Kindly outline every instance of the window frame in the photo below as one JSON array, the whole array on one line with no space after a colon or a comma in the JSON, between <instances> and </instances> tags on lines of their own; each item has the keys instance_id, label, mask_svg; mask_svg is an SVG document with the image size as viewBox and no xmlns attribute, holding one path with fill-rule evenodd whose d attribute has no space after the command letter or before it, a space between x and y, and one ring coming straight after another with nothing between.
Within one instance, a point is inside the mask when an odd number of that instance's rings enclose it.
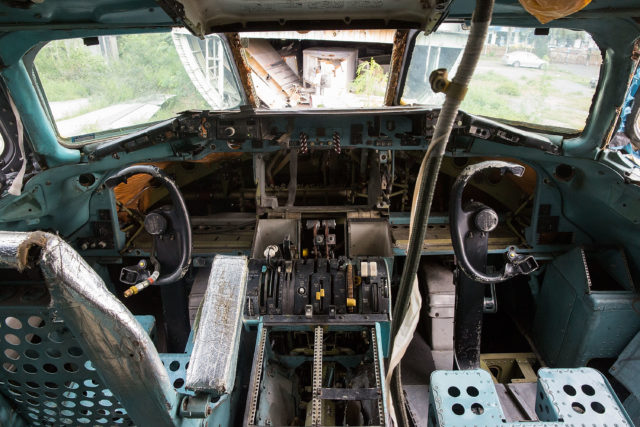
<instances>
[{"instance_id":1,"label":"window frame","mask_svg":"<svg viewBox=\"0 0 640 427\"><path fill-rule=\"evenodd\" d=\"M58 143L65 148L74 149L80 149L86 145L103 142L139 131L170 119L152 121L131 126L101 131L88 134L76 135L68 137L60 135L56 122L54 118L44 89L35 65L35 59L40 50L53 41L102 36L114 36L170 33L174 27L164 27L151 29L140 29L132 31L108 31L68 37L53 38L49 40L39 42L22 57L29 76L44 112L51 126ZM229 69L240 96L241 102L238 108L220 111L233 113L240 111L242 105L246 105L248 101L245 89L241 83L237 68L233 58L227 37L222 33L216 33L223 44L226 57L229 62ZM93 135L93 138L82 138Z\"/></svg>"},{"instance_id":2,"label":"window frame","mask_svg":"<svg viewBox=\"0 0 640 427\"><path fill-rule=\"evenodd\" d=\"M595 100L598 99L601 88L601 83L604 77L603 72L607 53L598 42L598 38L593 34L585 29L578 28L574 31L581 31L587 33L598 47L600 52L601 62L598 79L595 90L592 96L588 113L585 119L585 126L581 129L575 129L542 125L538 124L488 116L475 115L519 128L524 130L561 136L565 138L576 138L582 136L586 128L592 117ZM409 73L408 72L418 36L425 31L416 31L409 36L408 47L410 54L405 65L404 63L403 72L398 87L396 103L400 105L406 82ZM524 28L534 30L539 27L524 25L515 25L500 23L493 23L490 25L501 26L512 26L515 28ZM465 25L465 21L453 20L446 20L442 23L448 23ZM560 27L546 27L549 28L570 29L571 28ZM460 111L465 111L461 107Z\"/></svg>"}]
</instances>

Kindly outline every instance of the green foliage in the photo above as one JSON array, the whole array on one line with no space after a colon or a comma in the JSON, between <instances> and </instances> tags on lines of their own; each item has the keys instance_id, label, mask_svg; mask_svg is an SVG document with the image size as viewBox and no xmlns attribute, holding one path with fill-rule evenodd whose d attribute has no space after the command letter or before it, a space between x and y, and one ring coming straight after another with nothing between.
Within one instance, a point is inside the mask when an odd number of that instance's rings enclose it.
<instances>
[{"instance_id":1,"label":"green foliage","mask_svg":"<svg viewBox=\"0 0 640 427\"><path fill-rule=\"evenodd\" d=\"M517 96L521 94L519 85L514 82L509 80L506 80L496 88L496 92L500 94L508 95L513 96Z\"/></svg>"},{"instance_id":2,"label":"green foliage","mask_svg":"<svg viewBox=\"0 0 640 427\"><path fill-rule=\"evenodd\" d=\"M101 56L92 54L88 49L83 49L81 40L61 40L51 42L40 51L36 57L35 62L37 70L49 100L61 101L75 99L90 96L95 84L92 80L99 78L107 71L107 65Z\"/></svg>"},{"instance_id":3,"label":"green foliage","mask_svg":"<svg viewBox=\"0 0 640 427\"><path fill-rule=\"evenodd\" d=\"M354 93L364 95L368 97L375 96L384 96L385 92L388 75L376 61L372 57L370 61L364 62L359 65L356 71L356 77L351 84L351 89Z\"/></svg>"},{"instance_id":4,"label":"green foliage","mask_svg":"<svg viewBox=\"0 0 640 427\"><path fill-rule=\"evenodd\" d=\"M482 71L474 75L467 94L461 106L463 110L469 113L517 121L578 129L582 129L591 101L590 93L594 90L589 88L587 78L568 72L566 68L539 71L538 70L520 69L517 76L510 73L499 73L493 70ZM585 90L572 89L576 83L581 84ZM506 71L511 69L501 68Z\"/></svg>"},{"instance_id":5,"label":"green foliage","mask_svg":"<svg viewBox=\"0 0 640 427\"><path fill-rule=\"evenodd\" d=\"M89 98L91 112L107 106L127 102L138 101L160 96L166 98L160 109L151 120L158 120L174 116L177 112L188 109L208 108L207 104L192 84L177 54L170 33L158 33L156 34L138 34L118 36L116 56L102 55L98 47L88 48L78 39L54 41L46 45L36 57L35 63L37 71L48 100L52 102Z\"/></svg>"}]
</instances>

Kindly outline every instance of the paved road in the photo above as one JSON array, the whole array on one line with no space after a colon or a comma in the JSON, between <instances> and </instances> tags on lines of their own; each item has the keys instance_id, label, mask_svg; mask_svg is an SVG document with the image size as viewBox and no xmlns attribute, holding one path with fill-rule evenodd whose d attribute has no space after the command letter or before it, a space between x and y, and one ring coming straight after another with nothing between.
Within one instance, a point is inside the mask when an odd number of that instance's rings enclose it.
<instances>
[{"instance_id":1,"label":"paved road","mask_svg":"<svg viewBox=\"0 0 640 427\"><path fill-rule=\"evenodd\" d=\"M525 68L521 67L517 68L510 66L508 66L496 61L481 61L478 63L477 72L484 72L492 70L495 72L514 80L524 77L536 77L545 71L531 68ZM550 71L560 74L567 72L567 73L590 79L599 75L599 66L588 66L573 64L554 64L556 63L550 65Z\"/></svg>"},{"instance_id":2,"label":"paved road","mask_svg":"<svg viewBox=\"0 0 640 427\"><path fill-rule=\"evenodd\" d=\"M157 94L122 103L113 105L93 111L87 112L78 116L62 120L55 120L60 136L69 137L94 132L125 127L147 122L159 111L162 105L170 96ZM90 104L83 102L82 105L86 108ZM59 108L59 114L62 115L62 108ZM71 104L72 100L66 107ZM64 112L68 112L67 108Z\"/></svg>"}]
</instances>

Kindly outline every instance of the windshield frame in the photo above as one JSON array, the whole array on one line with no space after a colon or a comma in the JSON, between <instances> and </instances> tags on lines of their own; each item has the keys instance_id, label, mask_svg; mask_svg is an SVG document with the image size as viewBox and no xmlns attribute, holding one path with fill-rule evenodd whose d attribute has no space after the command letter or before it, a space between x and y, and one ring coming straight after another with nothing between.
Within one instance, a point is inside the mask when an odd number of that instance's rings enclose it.
<instances>
[{"instance_id":1,"label":"windshield frame","mask_svg":"<svg viewBox=\"0 0 640 427\"><path fill-rule=\"evenodd\" d=\"M24 57L26 66L46 115L53 129L58 142L66 148L75 149L85 145L108 140L139 131L163 121L163 120L87 134L65 137L60 135L33 62L38 52L49 42L62 39L73 38L66 34L64 37L54 38L40 43L32 48ZM398 70L398 83L393 87L387 83L384 99L393 99L393 105L383 105L361 109L367 111L383 112L390 107L413 107L406 105L401 105L400 100L405 87L412 53L415 47L416 41L421 32L417 30L409 31L407 42L402 52L401 66ZM570 138L580 136L583 132L591 117L593 105L601 85L602 71L601 67L598 84L594 93L584 128L580 130L541 125L528 122L522 122L482 115L481 116L523 129L538 132L550 133ZM245 58L236 58L236 50L232 47L227 34L220 33L220 38L223 42L230 61L230 67L244 105L248 105L251 98L247 94L255 91L251 79L247 79L250 86L249 91L238 68L238 59L242 59L242 64L248 68ZM160 28L119 31L92 31L90 36L156 33L163 33L171 31L172 27L160 27ZM253 105L255 111L266 112L273 111L288 112L292 114L311 114L315 112L325 114L333 109L314 108L310 109L284 109L274 110ZM462 25L464 21L447 19L446 23L458 23ZM230 113L239 111L239 108L221 111ZM520 28L536 28L531 26L515 25ZM85 32L74 37L89 37ZM605 54L601 48L601 53L604 64ZM394 43L393 50L398 49L398 45ZM347 111L357 111L362 110L355 108ZM433 106L421 106L425 108L433 108Z\"/></svg>"},{"instance_id":2,"label":"windshield frame","mask_svg":"<svg viewBox=\"0 0 640 427\"><path fill-rule=\"evenodd\" d=\"M253 101L252 106L257 111L288 111L294 114L303 112L344 110L353 111L368 110L380 112L390 107L397 106L399 97L398 90L400 80L405 73L410 59L407 40L411 40L413 33L420 33L415 29L406 29L396 28L392 45L391 60L386 86L382 101L382 105L357 108L327 108L323 107L303 108L282 108L274 109L262 107L258 98L252 75L252 71L243 49L231 43L231 53L239 69L240 75L244 77L241 81L245 91ZM238 44L241 37L245 38L254 31L229 33L229 35L238 38ZM388 28L358 29L354 28L347 31L356 30L388 30ZM397 73L398 78L394 80L391 76L393 72ZM259 33L270 32L272 31L257 31ZM282 30L273 30L274 34ZM400 61L395 60L399 55ZM325 31L318 28L318 32ZM387 100L393 101L390 105Z\"/></svg>"}]
</instances>

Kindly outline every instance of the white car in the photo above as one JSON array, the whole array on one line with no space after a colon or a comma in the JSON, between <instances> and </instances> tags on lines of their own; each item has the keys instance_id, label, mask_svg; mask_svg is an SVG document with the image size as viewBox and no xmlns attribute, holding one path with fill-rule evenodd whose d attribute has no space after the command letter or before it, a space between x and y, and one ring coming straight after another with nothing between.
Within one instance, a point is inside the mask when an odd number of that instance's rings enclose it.
<instances>
[{"instance_id":1,"label":"white car","mask_svg":"<svg viewBox=\"0 0 640 427\"><path fill-rule=\"evenodd\" d=\"M544 69L548 64L548 62L538 57L534 54L530 52L520 51L516 51L505 54L502 58L502 62L506 65L509 65L515 67L524 67Z\"/></svg>"}]
</instances>

